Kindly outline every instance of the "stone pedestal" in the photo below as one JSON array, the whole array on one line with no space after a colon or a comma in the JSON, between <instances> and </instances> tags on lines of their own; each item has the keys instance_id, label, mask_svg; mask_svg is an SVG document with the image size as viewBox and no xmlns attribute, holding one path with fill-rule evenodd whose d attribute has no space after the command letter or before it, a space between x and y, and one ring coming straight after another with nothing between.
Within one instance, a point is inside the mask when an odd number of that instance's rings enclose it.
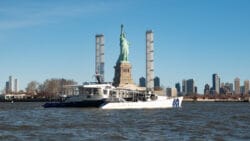
<instances>
[{"instance_id":1,"label":"stone pedestal","mask_svg":"<svg viewBox=\"0 0 250 141\"><path fill-rule=\"evenodd\" d=\"M113 85L117 87L123 87L124 85L133 84L134 84L132 77L132 67L130 63L128 62L123 62L116 64L117 65L113 68L115 68L115 76L113 81Z\"/></svg>"}]
</instances>

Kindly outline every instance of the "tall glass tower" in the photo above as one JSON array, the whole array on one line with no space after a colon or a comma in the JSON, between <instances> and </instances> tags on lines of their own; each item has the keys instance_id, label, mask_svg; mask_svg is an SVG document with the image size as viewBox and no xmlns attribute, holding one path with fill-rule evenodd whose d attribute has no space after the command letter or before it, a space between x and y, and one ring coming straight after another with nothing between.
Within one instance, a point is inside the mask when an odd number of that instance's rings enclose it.
<instances>
[{"instance_id":1,"label":"tall glass tower","mask_svg":"<svg viewBox=\"0 0 250 141\"><path fill-rule=\"evenodd\" d=\"M100 75L101 76L100 79L101 82L104 82L104 36L103 34L99 34L97 35L96 36L96 50L95 65L95 70L96 75Z\"/></svg>"},{"instance_id":2,"label":"tall glass tower","mask_svg":"<svg viewBox=\"0 0 250 141\"><path fill-rule=\"evenodd\" d=\"M241 93L240 90L240 77L239 79L238 77L234 79L235 93L236 94L240 94Z\"/></svg>"},{"instance_id":3,"label":"tall glass tower","mask_svg":"<svg viewBox=\"0 0 250 141\"><path fill-rule=\"evenodd\" d=\"M218 95L220 92L220 76L219 78L218 74L213 74L212 77L213 89Z\"/></svg>"},{"instance_id":4,"label":"tall glass tower","mask_svg":"<svg viewBox=\"0 0 250 141\"><path fill-rule=\"evenodd\" d=\"M147 32L146 30L146 86L149 91L152 91L154 86L154 43L153 32L152 30L148 30Z\"/></svg>"}]
</instances>

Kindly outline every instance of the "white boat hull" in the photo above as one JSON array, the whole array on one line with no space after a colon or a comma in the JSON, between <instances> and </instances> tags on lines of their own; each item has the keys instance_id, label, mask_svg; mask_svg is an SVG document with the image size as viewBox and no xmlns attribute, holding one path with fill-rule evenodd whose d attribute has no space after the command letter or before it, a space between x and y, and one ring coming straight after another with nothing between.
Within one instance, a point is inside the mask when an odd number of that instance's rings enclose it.
<instances>
[{"instance_id":1,"label":"white boat hull","mask_svg":"<svg viewBox=\"0 0 250 141\"><path fill-rule=\"evenodd\" d=\"M132 102L111 102L106 104L101 107L103 109L147 109L164 108L170 108L181 107L182 102L183 98L184 97L168 98L164 96L158 96L158 100L148 101L142 102L144 101Z\"/></svg>"}]
</instances>

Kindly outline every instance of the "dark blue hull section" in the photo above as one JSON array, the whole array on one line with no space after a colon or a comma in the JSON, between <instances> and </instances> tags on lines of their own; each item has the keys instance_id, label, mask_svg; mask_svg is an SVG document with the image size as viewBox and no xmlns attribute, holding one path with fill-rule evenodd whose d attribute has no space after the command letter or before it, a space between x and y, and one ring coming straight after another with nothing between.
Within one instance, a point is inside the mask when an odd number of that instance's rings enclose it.
<instances>
[{"instance_id":1,"label":"dark blue hull section","mask_svg":"<svg viewBox=\"0 0 250 141\"><path fill-rule=\"evenodd\" d=\"M105 104L106 102L106 100L104 99L102 100L93 100L76 102L52 102L46 103L42 106L45 108L60 107L93 107L98 108Z\"/></svg>"}]
</instances>

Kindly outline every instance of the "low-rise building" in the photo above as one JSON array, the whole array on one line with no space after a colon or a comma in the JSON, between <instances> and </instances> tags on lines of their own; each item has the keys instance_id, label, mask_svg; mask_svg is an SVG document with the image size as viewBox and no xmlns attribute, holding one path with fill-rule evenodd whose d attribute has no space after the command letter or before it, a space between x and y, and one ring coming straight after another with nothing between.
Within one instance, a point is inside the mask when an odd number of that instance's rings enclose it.
<instances>
[{"instance_id":1,"label":"low-rise building","mask_svg":"<svg viewBox=\"0 0 250 141\"><path fill-rule=\"evenodd\" d=\"M167 88L166 91L167 96L173 97L177 97L177 89L175 88Z\"/></svg>"},{"instance_id":2,"label":"low-rise building","mask_svg":"<svg viewBox=\"0 0 250 141\"><path fill-rule=\"evenodd\" d=\"M20 100L28 98L29 96L25 94L5 94L4 97L5 100Z\"/></svg>"}]
</instances>

